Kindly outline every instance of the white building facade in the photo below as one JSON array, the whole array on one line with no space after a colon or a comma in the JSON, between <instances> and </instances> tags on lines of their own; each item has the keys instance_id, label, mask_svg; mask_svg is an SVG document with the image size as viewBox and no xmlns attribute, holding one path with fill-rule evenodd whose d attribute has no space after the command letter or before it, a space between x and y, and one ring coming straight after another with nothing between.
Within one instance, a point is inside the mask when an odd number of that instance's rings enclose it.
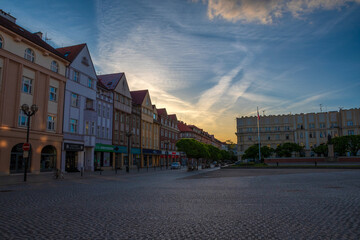
<instances>
[{"instance_id":1,"label":"white building facade","mask_svg":"<svg viewBox=\"0 0 360 240\"><path fill-rule=\"evenodd\" d=\"M96 124L97 120L96 105L96 101L97 79L95 70L91 58L90 53L86 44L82 44L74 46L67 47L56 49L63 54L71 63L66 72L67 81L65 90L63 131L64 135L62 154L62 169L68 172L84 170L94 170L94 153L96 137Z\"/></svg>"}]
</instances>

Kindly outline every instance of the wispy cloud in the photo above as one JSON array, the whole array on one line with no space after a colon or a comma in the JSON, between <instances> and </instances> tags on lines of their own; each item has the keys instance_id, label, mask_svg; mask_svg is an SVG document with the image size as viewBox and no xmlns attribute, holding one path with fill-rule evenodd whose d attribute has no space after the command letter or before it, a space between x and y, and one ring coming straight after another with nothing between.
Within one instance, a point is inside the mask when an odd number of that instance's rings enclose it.
<instances>
[{"instance_id":1,"label":"wispy cloud","mask_svg":"<svg viewBox=\"0 0 360 240\"><path fill-rule=\"evenodd\" d=\"M360 3L360 0L202 0L207 4L208 8L207 14L210 19L218 18L222 18L229 21L235 22L239 21L244 22L252 22L264 24L271 24L274 20L279 18L288 13L292 14L294 17L299 18L305 14L313 12L314 10L323 9L327 10L338 9L352 3Z\"/></svg>"}]
</instances>

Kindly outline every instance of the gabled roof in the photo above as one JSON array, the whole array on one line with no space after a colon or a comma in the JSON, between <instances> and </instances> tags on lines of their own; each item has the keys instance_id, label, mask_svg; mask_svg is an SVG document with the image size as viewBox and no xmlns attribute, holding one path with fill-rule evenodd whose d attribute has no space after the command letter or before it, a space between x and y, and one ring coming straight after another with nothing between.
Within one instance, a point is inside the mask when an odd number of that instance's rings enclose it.
<instances>
[{"instance_id":1,"label":"gabled roof","mask_svg":"<svg viewBox=\"0 0 360 240\"><path fill-rule=\"evenodd\" d=\"M82 43L82 44L71 46L60 48L55 49L60 52L63 56L64 57L68 60L72 62L77 57L80 52L86 45L86 43Z\"/></svg>"},{"instance_id":2,"label":"gabled roof","mask_svg":"<svg viewBox=\"0 0 360 240\"><path fill-rule=\"evenodd\" d=\"M160 108L162 109L157 109L158 113L158 115L163 116L167 116L167 113L166 108Z\"/></svg>"},{"instance_id":3,"label":"gabled roof","mask_svg":"<svg viewBox=\"0 0 360 240\"><path fill-rule=\"evenodd\" d=\"M176 114L172 114L168 115L168 117L174 120L177 120Z\"/></svg>"},{"instance_id":4,"label":"gabled roof","mask_svg":"<svg viewBox=\"0 0 360 240\"><path fill-rule=\"evenodd\" d=\"M179 121L178 124L178 128L180 131L181 132L192 132L193 130L184 123L185 122Z\"/></svg>"},{"instance_id":5,"label":"gabled roof","mask_svg":"<svg viewBox=\"0 0 360 240\"><path fill-rule=\"evenodd\" d=\"M97 85L98 86L99 86L107 90L109 90L98 78Z\"/></svg>"},{"instance_id":6,"label":"gabled roof","mask_svg":"<svg viewBox=\"0 0 360 240\"><path fill-rule=\"evenodd\" d=\"M112 74L98 75L98 80L102 82L102 84L108 88L110 90L114 90L124 74L125 73L114 73Z\"/></svg>"},{"instance_id":7,"label":"gabled roof","mask_svg":"<svg viewBox=\"0 0 360 240\"><path fill-rule=\"evenodd\" d=\"M26 39L39 46L56 55L63 59L68 61L63 55L54 48L40 38L36 33L32 33L21 27L15 23L5 18L0 15L0 25L9 30L17 34Z\"/></svg>"},{"instance_id":8,"label":"gabled roof","mask_svg":"<svg viewBox=\"0 0 360 240\"><path fill-rule=\"evenodd\" d=\"M130 91L130 92L132 99L133 103L138 104L136 105L141 105L143 102L145 97L148 92L148 90L141 90L137 91Z\"/></svg>"}]
</instances>

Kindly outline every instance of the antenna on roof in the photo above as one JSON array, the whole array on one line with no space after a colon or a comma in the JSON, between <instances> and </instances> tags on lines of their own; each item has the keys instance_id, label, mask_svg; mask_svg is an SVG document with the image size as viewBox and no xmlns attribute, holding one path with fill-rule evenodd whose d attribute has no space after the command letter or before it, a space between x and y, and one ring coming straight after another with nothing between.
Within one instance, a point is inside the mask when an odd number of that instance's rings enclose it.
<instances>
[{"instance_id":1,"label":"antenna on roof","mask_svg":"<svg viewBox=\"0 0 360 240\"><path fill-rule=\"evenodd\" d=\"M45 34L45 42L49 41L50 40L52 39L47 37L47 31Z\"/></svg>"},{"instance_id":2,"label":"antenna on roof","mask_svg":"<svg viewBox=\"0 0 360 240\"><path fill-rule=\"evenodd\" d=\"M322 109L323 105L322 104L318 104L320 105L320 112L322 112Z\"/></svg>"}]
</instances>

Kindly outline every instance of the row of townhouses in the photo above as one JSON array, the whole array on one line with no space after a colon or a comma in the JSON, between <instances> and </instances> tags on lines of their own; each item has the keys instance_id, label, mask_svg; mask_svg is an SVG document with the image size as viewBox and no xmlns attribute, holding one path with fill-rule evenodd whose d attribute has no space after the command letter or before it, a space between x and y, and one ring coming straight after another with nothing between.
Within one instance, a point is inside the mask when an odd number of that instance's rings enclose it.
<instances>
[{"instance_id":1,"label":"row of townhouses","mask_svg":"<svg viewBox=\"0 0 360 240\"><path fill-rule=\"evenodd\" d=\"M41 32L32 33L16 24L16 18L0 10L0 175L24 172L23 144L26 140L28 125L28 117L22 109L25 104L36 113L30 117L29 133L31 148L29 152L29 172L38 173L60 169L68 172L82 170L113 169L125 166L136 167L164 166L172 162L181 160L181 154L177 150L175 144L181 137L194 138L202 142L220 147L222 143L208 133L193 125L188 125L178 120L176 114L169 114L165 108L158 109L152 104L149 90L130 91L126 77L124 73L97 75L87 45L83 44L55 49L44 41Z\"/></svg>"},{"instance_id":2,"label":"row of townhouses","mask_svg":"<svg viewBox=\"0 0 360 240\"><path fill-rule=\"evenodd\" d=\"M260 116L260 122L259 126L260 140L261 145L275 148L279 145L287 142L296 143L304 147L306 156L313 156L314 154L311 149L322 144L327 143L329 136L332 137L352 135L360 135L360 109L356 108L354 109L342 109L336 111L313 113L308 113L281 115ZM245 151L245 150L254 144L258 144L258 130L257 123L258 119L255 115L251 117L243 117L237 118L237 137L239 158Z\"/></svg>"}]
</instances>

